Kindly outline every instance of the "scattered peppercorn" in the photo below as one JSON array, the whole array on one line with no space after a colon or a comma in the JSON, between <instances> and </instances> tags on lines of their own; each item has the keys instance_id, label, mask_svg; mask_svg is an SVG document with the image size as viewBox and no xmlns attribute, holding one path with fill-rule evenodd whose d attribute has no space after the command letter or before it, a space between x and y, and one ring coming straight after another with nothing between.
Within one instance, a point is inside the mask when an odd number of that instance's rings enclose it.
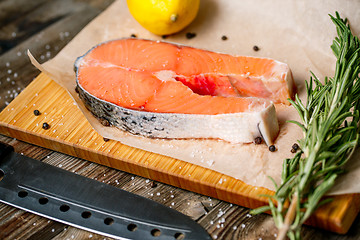
<instances>
[{"instance_id":1,"label":"scattered peppercorn","mask_svg":"<svg viewBox=\"0 0 360 240\"><path fill-rule=\"evenodd\" d=\"M276 151L276 147L274 145L270 145L269 147L269 151L274 152Z\"/></svg>"},{"instance_id":2,"label":"scattered peppercorn","mask_svg":"<svg viewBox=\"0 0 360 240\"><path fill-rule=\"evenodd\" d=\"M187 34L186 32L186 37L187 39L191 39L195 37L196 37L196 33L194 33L188 32Z\"/></svg>"},{"instance_id":3,"label":"scattered peppercorn","mask_svg":"<svg viewBox=\"0 0 360 240\"><path fill-rule=\"evenodd\" d=\"M37 116L41 115L40 111L38 110L34 110L34 112L33 112L35 116Z\"/></svg>"},{"instance_id":4,"label":"scattered peppercorn","mask_svg":"<svg viewBox=\"0 0 360 240\"><path fill-rule=\"evenodd\" d=\"M227 36L223 35L221 39L225 41L226 40L228 39Z\"/></svg>"},{"instance_id":5,"label":"scattered peppercorn","mask_svg":"<svg viewBox=\"0 0 360 240\"><path fill-rule=\"evenodd\" d=\"M254 47L253 45L253 50L255 51L259 51L261 49L259 47L255 45Z\"/></svg>"},{"instance_id":6,"label":"scattered peppercorn","mask_svg":"<svg viewBox=\"0 0 360 240\"><path fill-rule=\"evenodd\" d=\"M256 137L255 140L255 144L261 144L262 142L262 138L260 137Z\"/></svg>"},{"instance_id":7,"label":"scattered peppercorn","mask_svg":"<svg viewBox=\"0 0 360 240\"><path fill-rule=\"evenodd\" d=\"M136 38L138 36L134 34L131 34L132 39L133 38Z\"/></svg>"},{"instance_id":8,"label":"scattered peppercorn","mask_svg":"<svg viewBox=\"0 0 360 240\"><path fill-rule=\"evenodd\" d=\"M169 35L162 35L162 39L166 39L168 36Z\"/></svg>"},{"instance_id":9,"label":"scattered peppercorn","mask_svg":"<svg viewBox=\"0 0 360 240\"><path fill-rule=\"evenodd\" d=\"M153 188L157 187L157 183L153 181L150 183L150 187Z\"/></svg>"},{"instance_id":10,"label":"scattered peppercorn","mask_svg":"<svg viewBox=\"0 0 360 240\"><path fill-rule=\"evenodd\" d=\"M110 126L110 122L106 119L102 118L104 119L100 119L100 123L104 126Z\"/></svg>"},{"instance_id":11,"label":"scattered peppercorn","mask_svg":"<svg viewBox=\"0 0 360 240\"><path fill-rule=\"evenodd\" d=\"M50 125L46 122L44 122L42 126L43 129L48 130L50 127Z\"/></svg>"},{"instance_id":12,"label":"scattered peppercorn","mask_svg":"<svg viewBox=\"0 0 360 240\"><path fill-rule=\"evenodd\" d=\"M296 153L299 148L299 145L296 143L294 143L291 150L291 153Z\"/></svg>"},{"instance_id":13,"label":"scattered peppercorn","mask_svg":"<svg viewBox=\"0 0 360 240\"><path fill-rule=\"evenodd\" d=\"M103 141L107 142L111 139L106 138L103 137Z\"/></svg>"},{"instance_id":14,"label":"scattered peppercorn","mask_svg":"<svg viewBox=\"0 0 360 240\"><path fill-rule=\"evenodd\" d=\"M299 149L299 145L296 143L294 143L292 147L292 149L297 150Z\"/></svg>"}]
</instances>

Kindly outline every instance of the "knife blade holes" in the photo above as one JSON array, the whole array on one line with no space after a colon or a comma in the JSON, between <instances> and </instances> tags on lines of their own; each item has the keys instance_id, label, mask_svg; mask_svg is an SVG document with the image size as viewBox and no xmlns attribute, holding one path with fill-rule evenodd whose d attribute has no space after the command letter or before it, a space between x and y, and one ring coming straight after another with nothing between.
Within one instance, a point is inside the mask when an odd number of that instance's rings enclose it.
<instances>
[{"instance_id":1,"label":"knife blade holes","mask_svg":"<svg viewBox=\"0 0 360 240\"><path fill-rule=\"evenodd\" d=\"M71 208L69 206L64 204L65 205L61 205L60 207L60 211L62 212L66 212Z\"/></svg>"},{"instance_id":2,"label":"knife blade holes","mask_svg":"<svg viewBox=\"0 0 360 240\"><path fill-rule=\"evenodd\" d=\"M132 232L137 230L137 225L135 224L129 224L127 227L128 230Z\"/></svg>"},{"instance_id":3,"label":"knife blade holes","mask_svg":"<svg viewBox=\"0 0 360 240\"><path fill-rule=\"evenodd\" d=\"M161 235L161 231L158 229L154 229L151 231L151 235L155 237L159 237Z\"/></svg>"},{"instance_id":4,"label":"knife blade holes","mask_svg":"<svg viewBox=\"0 0 360 240\"><path fill-rule=\"evenodd\" d=\"M28 192L23 190L18 192L18 197L23 198L27 197L28 196Z\"/></svg>"},{"instance_id":5,"label":"knife blade holes","mask_svg":"<svg viewBox=\"0 0 360 240\"><path fill-rule=\"evenodd\" d=\"M43 197L39 199L39 202L42 206L43 205L47 204L49 200L47 199L49 198Z\"/></svg>"},{"instance_id":6,"label":"knife blade holes","mask_svg":"<svg viewBox=\"0 0 360 240\"><path fill-rule=\"evenodd\" d=\"M113 224L114 220L111 218L106 218L105 217L104 222L106 225L109 225Z\"/></svg>"},{"instance_id":7,"label":"knife blade holes","mask_svg":"<svg viewBox=\"0 0 360 240\"><path fill-rule=\"evenodd\" d=\"M82 218L86 219L91 217L91 212L87 211L83 211L85 212L82 212L81 217L82 215Z\"/></svg>"},{"instance_id":8,"label":"knife blade holes","mask_svg":"<svg viewBox=\"0 0 360 240\"><path fill-rule=\"evenodd\" d=\"M181 233L176 233L174 236L176 240L181 240L185 239L185 234Z\"/></svg>"},{"instance_id":9,"label":"knife blade holes","mask_svg":"<svg viewBox=\"0 0 360 240\"><path fill-rule=\"evenodd\" d=\"M5 175L3 170L1 168L0 171L0 181L4 178L4 174Z\"/></svg>"}]
</instances>

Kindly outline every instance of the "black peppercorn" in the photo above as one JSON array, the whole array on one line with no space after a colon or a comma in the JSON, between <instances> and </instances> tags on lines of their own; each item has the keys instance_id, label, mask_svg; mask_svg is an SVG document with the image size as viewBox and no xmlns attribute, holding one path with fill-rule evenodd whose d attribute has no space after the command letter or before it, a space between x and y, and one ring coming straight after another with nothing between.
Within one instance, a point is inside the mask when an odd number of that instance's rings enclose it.
<instances>
[{"instance_id":1,"label":"black peppercorn","mask_svg":"<svg viewBox=\"0 0 360 240\"><path fill-rule=\"evenodd\" d=\"M256 143L254 144L261 144L262 142L262 138L260 137L256 137L254 142Z\"/></svg>"},{"instance_id":2,"label":"black peppercorn","mask_svg":"<svg viewBox=\"0 0 360 240\"><path fill-rule=\"evenodd\" d=\"M292 147L292 149L297 150L299 149L299 145L296 143L294 143Z\"/></svg>"},{"instance_id":3,"label":"black peppercorn","mask_svg":"<svg viewBox=\"0 0 360 240\"><path fill-rule=\"evenodd\" d=\"M166 39L168 36L169 35L162 35L162 39Z\"/></svg>"},{"instance_id":4,"label":"black peppercorn","mask_svg":"<svg viewBox=\"0 0 360 240\"><path fill-rule=\"evenodd\" d=\"M150 183L150 187L153 188L157 187L157 183L153 181Z\"/></svg>"},{"instance_id":5,"label":"black peppercorn","mask_svg":"<svg viewBox=\"0 0 360 240\"><path fill-rule=\"evenodd\" d=\"M131 34L132 39L133 38L136 38L137 36L135 34Z\"/></svg>"},{"instance_id":6,"label":"black peppercorn","mask_svg":"<svg viewBox=\"0 0 360 240\"><path fill-rule=\"evenodd\" d=\"M225 41L226 40L228 39L227 36L223 35L221 39Z\"/></svg>"},{"instance_id":7,"label":"black peppercorn","mask_svg":"<svg viewBox=\"0 0 360 240\"><path fill-rule=\"evenodd\" d=\"M255 51L259 51L261 49L259 47L255 45L254 47L253 45L253 50Z\"/></svg>"},{"instance_id":8,"label":"black peppercorn","mask_svg":"<svg viewBox=\"0 0 360 240\"><path fill-rule=\"evenodd\" d=\"M34 112L33 112L35 116L37 116L41 115L40 111L38 110L34 110Z\"/></svg>"},{"instance_id":9,"label":"black peppercorn","mask_svg":"<svg viewBox=\"0 0 360 240\"><path fill-rule=\"evenodd\" d=\"M50 125L46 122L44 122L42 126L43 129L48 130L50 127Z\"/></svg>"},{"instance_id":10,"label":"black peppercorn","mask_svg":"<svg viewBox=\"0 0 360 240\"><path fill-rule=\"evenodd\" d=\"M299 148L300 148L298 144L296 143L295 142L292 146L291 153L296 153Z\"/></svg>"},{"instance_id":11,"label":"black peppercorn","mask_svg":"<svg viewBox=\"0 0 360 240\"><path fill-rule=\"evenodd\" d=\"M195 37L196 37L196 33L194 33L188 32L187 34L186 32L186 37L187 39L191 39Z\"/></svg>"},{"instance_id":12,"label":"black peppercorn","mask_svg":"<svg viewBox=\"0 0 360 240\"><path fill-rule=\"evenodd\" d=\"M274 152L276 151L276 147L274 145L270 145L269 147L269 151Z\"/></svg>"},{"instance_id":13,"label":"black peppercorn","mask_svg":"<svg viewBox=\"0 0 360 240\"><path fill-rule=\"evenodd\" d=\"M111 139L106 138L103 137L103 141L107 142Z\"/></svg>"}]
</instances>

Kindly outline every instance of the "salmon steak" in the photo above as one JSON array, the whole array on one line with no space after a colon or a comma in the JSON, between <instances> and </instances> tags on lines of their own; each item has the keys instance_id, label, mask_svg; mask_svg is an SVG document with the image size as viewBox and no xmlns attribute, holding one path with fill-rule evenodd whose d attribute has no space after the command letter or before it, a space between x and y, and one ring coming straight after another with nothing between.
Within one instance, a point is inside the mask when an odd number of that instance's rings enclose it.
<instances>
[{"instance_id":1,"label":"salmon steak","mask_svg":"<svg viewBox=\"0 0 360 240\"><path fill-rule=\"evenodd\" d=\"M165 42L131 38L126 38L102 43L94 47L76 60L75 64L77 91L85 105L104 125L117 127L132 134L153 138L174 139L218 139L233 143L251 143L258 137L262 138L266 144L272 145L278 134L279 127L274 104L289 104L287 98L293 98L295 91L295 85L288 65L268 58L261 58L241 56L234 56Z\"/></svg>"}]
</instances>

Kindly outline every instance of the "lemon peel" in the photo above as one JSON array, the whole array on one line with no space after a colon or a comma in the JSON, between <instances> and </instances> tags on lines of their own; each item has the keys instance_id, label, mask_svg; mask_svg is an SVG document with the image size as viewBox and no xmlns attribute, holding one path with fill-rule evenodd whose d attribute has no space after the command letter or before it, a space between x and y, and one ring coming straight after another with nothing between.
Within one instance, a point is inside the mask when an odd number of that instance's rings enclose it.
<instances>
[{"instance_id":1,"label":"lemon peel","mask_svg":"<svg viewBox=\"0 0 360 240\"><path fill-rule=\"evenodd\" d=\"M130 12L137 22L143 26L147 30L157 35L168 35L173 34L182 30L192 22L195 18L198 12L200 4L200 0L127 0L127 4Z\"/></svg>"}]
</instances>

